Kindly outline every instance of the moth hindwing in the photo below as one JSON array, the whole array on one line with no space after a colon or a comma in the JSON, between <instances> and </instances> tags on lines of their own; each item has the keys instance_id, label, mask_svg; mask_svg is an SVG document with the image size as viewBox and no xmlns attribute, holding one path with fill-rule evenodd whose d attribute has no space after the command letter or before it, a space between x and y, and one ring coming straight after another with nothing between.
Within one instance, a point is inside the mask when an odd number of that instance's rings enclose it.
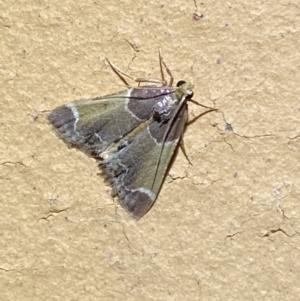
<instances>
[{"instance_id":1,"label":"moth hindwing","mask_svg":"<svg viewBox=\"0 0 300 301\"><path fill-rule=\"evenodd\" d=\"M112 68L127 85L127 89L110 95L88 99L83 99L70 102L53 110L49 115L48 119L59 135L66 142L81 149L100 160L99 166L103 169L112 187L112 195L117 196L121 205L135 218L140 218L151 208L157 196L165 176L170 161L182 134L187 120L187 101L193 97L193 84L180 81L176 87L172 86L173 78L169 70L160 56L160 64L162 76L162 81L137 79L138 83L149 82L146 86L130 87L122 75L126 75L109 62ZM165 82L163 72L163 65L171 79L169 85ZM157 85L149 85L150 82Z\"/></svg>"}]
</instances>

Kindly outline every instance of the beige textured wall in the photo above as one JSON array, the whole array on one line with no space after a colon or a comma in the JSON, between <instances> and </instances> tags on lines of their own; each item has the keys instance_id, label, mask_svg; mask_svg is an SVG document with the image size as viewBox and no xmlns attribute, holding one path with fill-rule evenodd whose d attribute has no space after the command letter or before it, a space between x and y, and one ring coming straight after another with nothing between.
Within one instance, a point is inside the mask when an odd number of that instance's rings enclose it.
<instances>
[{"instance_id":1,"label":"beige textured wall","mask_svg":"<svg viewBox=\"0 0 300 301\"><path fill-rule=\"evenodd\" d=\"M300 165L300 71L300 1L213 1L198 3L198 8L204 16L201 20L193 20L194 2L185 0L145 1L104 0L79 2L54 0L50 2L36 1L7 1L0 4L1 119L0 164L1 195L0 210L0 300L288 300L299 300L300 256ZM110 189L99 175L96 161L73 149L69 149L53 133L46 119L49 110L70 100L102 95L122 89L122 85L105 61L106 57L132 76L159 77L157 47L162 49L163 55L176 80L184 79L195 83L195 99L208 106L214 105L221 111L206 115L187 127L184 142L193 166L189 165L180 149L153 209L138 222L131 219L110 195ZM203 110L191 103L189 113L191 119ZM225 131L226 123L231 124L234 131Z\"/></svg>"}]
</instances>

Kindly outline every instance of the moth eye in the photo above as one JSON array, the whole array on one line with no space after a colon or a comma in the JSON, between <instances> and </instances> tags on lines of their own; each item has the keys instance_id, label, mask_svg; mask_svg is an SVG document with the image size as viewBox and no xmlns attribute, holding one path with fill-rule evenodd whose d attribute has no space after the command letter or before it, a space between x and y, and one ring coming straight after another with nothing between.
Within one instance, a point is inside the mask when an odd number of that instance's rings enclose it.
<instances>
[{"instance_id":1,"label":"moth eye","mask_svg":"<svg viewBox=\"0 0 300 301\"><path fill-rule=\"evenodd\" d=\"M178 87L186 83L185 81L182 80L178 81L178 82L176 86Z\"/></svg>"},{"instance_id":2,"label":"moth eye","mask_svg":"<svg viewBox=\"0 0 300 301\"><path fill-rule=\"evenodd\" d=\"M187 99L192 99L194 94L193 91L191 94L187 96Z\"/></svg>"}]
</instances>

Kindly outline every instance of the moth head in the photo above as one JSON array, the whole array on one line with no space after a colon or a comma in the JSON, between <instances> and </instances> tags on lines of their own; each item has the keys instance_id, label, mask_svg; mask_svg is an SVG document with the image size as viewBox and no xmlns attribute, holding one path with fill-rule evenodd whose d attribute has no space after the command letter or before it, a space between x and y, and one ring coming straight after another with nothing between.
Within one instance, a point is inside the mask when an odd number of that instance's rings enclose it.
<instances>
[{"instance_id":1,"label":"moth head","mask_svg":"<svg viewBox=\"0 0 300 301\"><path fill-rule=\"evenodd\" d=\"M187 99L192 99L193 95L193 91L194 85L192 83L183 81L184 80L180 80L177 84L176 87L177 85L176 93L178 98L180 99L184 98Z\"/></svg>"}]
</instances>

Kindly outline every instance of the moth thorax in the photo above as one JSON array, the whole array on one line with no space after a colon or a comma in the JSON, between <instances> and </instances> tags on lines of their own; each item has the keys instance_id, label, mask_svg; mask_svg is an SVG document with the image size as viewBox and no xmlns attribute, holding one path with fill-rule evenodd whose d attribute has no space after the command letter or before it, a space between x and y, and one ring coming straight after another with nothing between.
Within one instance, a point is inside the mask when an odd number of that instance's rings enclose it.
<instances>
[{"instance_id":1,"label":"moth thorax","mask_svg":"<svg viewBox=\"0 0 300 301\"><path fill-rule=\"evenodd\" d=\"M160 122L161 121L165 121L169 120L170 116L170 109L174 103L173 99L168 95L163 98L163 99L156 103L153 107L153 119Z\"/></svg>"}]
</instances>

